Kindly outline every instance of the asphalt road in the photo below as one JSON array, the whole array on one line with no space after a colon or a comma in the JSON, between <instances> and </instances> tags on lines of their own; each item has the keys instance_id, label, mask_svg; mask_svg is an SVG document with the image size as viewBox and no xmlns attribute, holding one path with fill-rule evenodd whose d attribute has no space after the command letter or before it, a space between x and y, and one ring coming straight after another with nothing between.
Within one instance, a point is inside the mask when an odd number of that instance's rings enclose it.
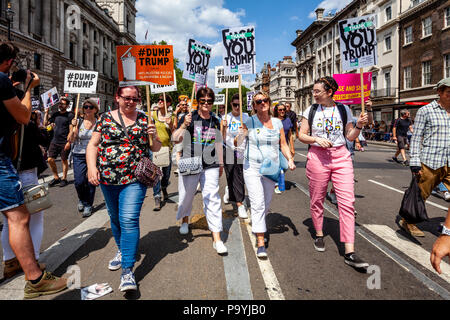
<instances>
[{"instance_id":1,"label":"asphalt road","mask_svg":"<svg viewBox=\"0 0 450 320\"><path fill-rule=\"evenodd\" d=\"M203 300L229 299L286 300L326 299L391 300L433 300L450 299L450 268L446 259L444 275L440 276L430 269L429 253L436 238L439 225L444 219L448 205L443 199L431 196L426 207L431 221L417 225L426 233L424 238L412 238L399 228L397 215L403 192L409 185L411 175L409 169L390 160L395 150L386 146L371 145L363 152L357 152L355 159L357 230L355 242L356 252L371 265L368 270L356 270L344 263L343 254L344 249L339 240L339 225L336 207L326 200L324 227L326 251L321 253L315 251L313 245L313 228L309 210L308 181L305 174L306 147L297 142L296 170L286 174L286 191L281 194L274 194L270 212L267 217L269 260L262 262L255 257L255 243L249 230L249 220L240 220L231 204L224 205L224 238L229 251L228 256L219 257L212 248L212 240L202 216L201 193L197 194L192 212L191 233L184 237L178 234L179 222L175 221L177 194L177 178L172 174L169 190L171 199L160 212L154 212L152 194L148 192L141 215L141 239L135 272L139 287L138 293L131 296L123 295L118 289L120 272L109 272L105 266L114 255L116 249L107 221L78 249L58 265L56 274L63 274L69 266L76 264L81 268L81 286L104 282L109 282L115 291L101 299L141 299L180 300L184 299ZM42 251L86 221L76 210L77 198L75 188L71 184L63 188L55 187L50 190L54 206L45 212L45 228ZM39 298L44 299L79 299L79 290L68 290L60 294ZM97 215L105 214L100 189L96 196ZM222 176L221 187L226 184Z\"/></svg>"}]
</instances>

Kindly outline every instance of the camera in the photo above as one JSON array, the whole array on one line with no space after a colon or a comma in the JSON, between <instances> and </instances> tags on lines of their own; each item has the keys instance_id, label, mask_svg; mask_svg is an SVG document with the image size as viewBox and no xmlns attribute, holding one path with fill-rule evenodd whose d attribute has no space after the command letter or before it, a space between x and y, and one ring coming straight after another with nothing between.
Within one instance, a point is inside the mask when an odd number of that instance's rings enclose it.
<instances>
[{"instance_id":1,"label":"camera","mask_svg":"<svg viewBox=\"0 0 450 320\"><path fill-rule=\"evenodd\" d=\"M23 69L20 69L12 73L11 77L11 81L14 82L20 82L25 83L27 76L27 70ZM34 77L33 73L31 73L31 79L35 78Z\"/></svg>"}]
</instances>

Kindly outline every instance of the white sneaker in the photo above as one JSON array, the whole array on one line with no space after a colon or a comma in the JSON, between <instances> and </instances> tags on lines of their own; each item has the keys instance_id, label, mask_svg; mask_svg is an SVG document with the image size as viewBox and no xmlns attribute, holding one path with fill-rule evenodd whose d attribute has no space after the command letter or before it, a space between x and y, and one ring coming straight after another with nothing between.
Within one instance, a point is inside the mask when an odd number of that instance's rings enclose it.
<instances>
[{"instance_id":1,"label":"white sneaker","mask_svg":"<svg viewBox=\"0 0 450 320\"><path fill-rule=\"evenodd\" d=\"M188 234L189 230L189 228L188 223L182 223L182 224L179 230L180 234L184 235L187 234Z\"/></svg>"},{"instance_id":2,"label":"white sneaker","mask_svg":"<svg viewBox=\"0 0 450 320\"><path fill-rule=\"evenodd\" d=\"M245 205L242 205L238 207L238 213L239 217L244 219L248 218L247 211L245 207Z\"/></svg>"},{"instance_id":3,"label":"white sneaker","mask_svg":"<svg viewBox=\"0 0 450 320\"><path fill-rule=\"evenodd\" d=\"M282 193L279 189L277 185L274 190L275 193L277 194L281 194Z\"/></svg>"},{"instance_id":4,"label":"white sneaker","mask_svg":"<svg viewBox=\"0 0 450 320\"><path fill-rule=\"evenodd\" d=\"M444 197L445 201L450 201L450 192L449 191L445 191L444 193Z\"/></svg>"},{"instance_id":5,"label":"white sneaker","mask_svg":"<svg viewBox=\"0 0 450 320\"><path fill-rule=\"evenodd\" d=\"M225 191L225 195L224 193L223 200L224 204L229 204L229 193L228 186L226 186Z\"/></svg>"},{"instance_id":6,"label":"white sneaker","mask_svg":"<svg viewBox=\"0 0 450 320\"><path fill-rule=\"evenodd\" d=\"M201 191L201 185L199 182L197 186L197 191Z\"/></svg>"},{"instance_id":7,"label":"white sneaker","mask_svg":"<svg viewBox=\"0 0 450 320\"><path fill-rule=\"evenodd\" d=\"M222 241L215 241L217 242L213 242L213 247L217 252L218 254L222 254L227 253L227 249L223 243Z\"/></svg>"}]
</instances>

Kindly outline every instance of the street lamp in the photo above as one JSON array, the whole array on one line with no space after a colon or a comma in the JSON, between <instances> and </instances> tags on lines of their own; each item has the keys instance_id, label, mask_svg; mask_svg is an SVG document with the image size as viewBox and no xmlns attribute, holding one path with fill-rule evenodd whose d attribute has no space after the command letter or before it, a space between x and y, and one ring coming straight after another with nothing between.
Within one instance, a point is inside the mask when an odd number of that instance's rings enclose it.
<instances>
[{"instance_id":1,"label":"street lamp","mask_svg":"<svg viewBox=\"0 0 450 320\"><path fill-rule=\"evenodd\" d=\"M8 22L8 40L11 40L11 23L13 20L14 14L15 14L13 10L11 8L11 4L12 3L8 2L7 9L5 10L6 14L6 18Z\"/></svg>"}]
</instances>

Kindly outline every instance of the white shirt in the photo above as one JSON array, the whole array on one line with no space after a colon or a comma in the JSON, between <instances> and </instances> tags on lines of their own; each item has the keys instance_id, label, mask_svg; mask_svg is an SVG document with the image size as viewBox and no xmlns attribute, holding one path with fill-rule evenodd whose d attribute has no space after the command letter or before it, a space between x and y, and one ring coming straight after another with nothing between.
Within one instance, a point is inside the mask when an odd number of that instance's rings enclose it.
<instances>
[{"instance_id":1,"label":"white shirt","mask_svg":"<svg viewBox=\"0 0 450 320\"><path fill-rule=\"evenodd\" d=\"M318 137L326 139L332 142L334 147L338 147L347 144L343 132L344 132L344 128L348 123L352 123L353 117L350 110L348 106L344 106L347 113L347 123L344 125L341 118L338 107L336 105L332 107L324 107L320 104L316 111L312 124L311 132L313 137ZM302 116L308 120L309 113L311 108L311 106L305 110ZM311 144L320 147L318 143Z\"/></svg>"},{"instance_id":2,"label":"white shirt","mask_svg":"<svg viewBox=\"0 0 450 320\"><path fill-rule=\"evenodd\" d=\"M227 121L226 140L226 146L232 149L235 149L234 144L234 140L238 133L239 128L241 125L240 119L240 115L236 116L234 116L231 112L226 115L225 120ZM246 122L249 118L248 114L244 113L243 112L242 117L244 124L246 123ZM242 146L243 149L246 146Z\"/></svg>"}]
</instances>

